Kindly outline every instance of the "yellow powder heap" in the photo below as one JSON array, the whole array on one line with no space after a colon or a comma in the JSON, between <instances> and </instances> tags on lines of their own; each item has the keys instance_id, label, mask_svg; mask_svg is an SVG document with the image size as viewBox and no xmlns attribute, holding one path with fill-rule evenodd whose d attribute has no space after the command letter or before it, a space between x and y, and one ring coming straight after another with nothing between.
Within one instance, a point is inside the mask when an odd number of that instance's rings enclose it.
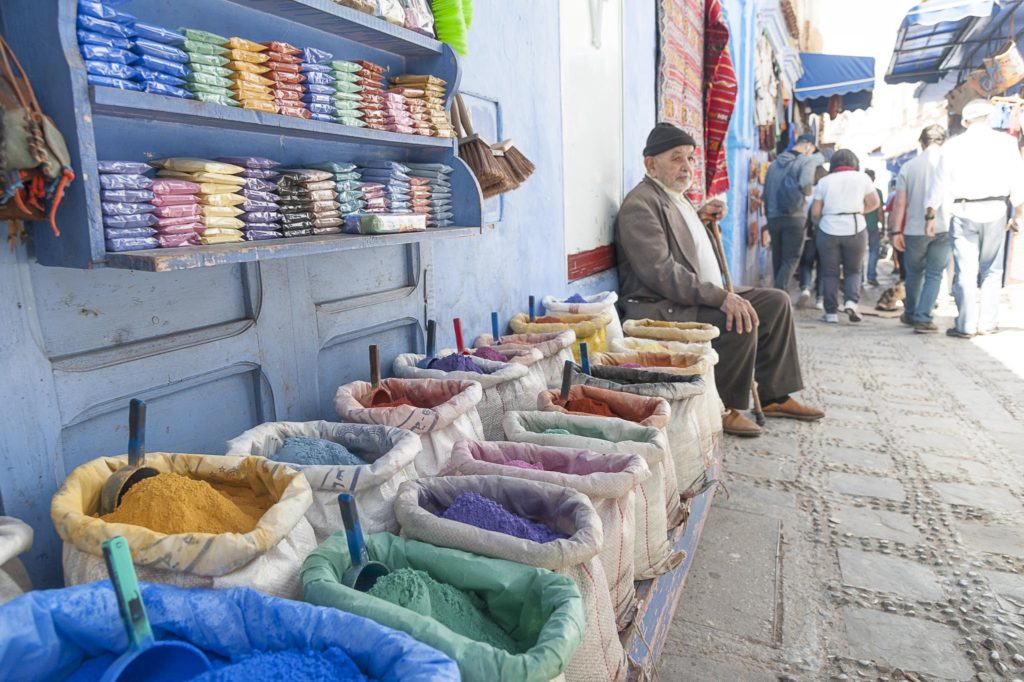
<instances>
[{"instance_id":1,"label":"yellow powder heap","mask_svg":"<svg viewBox=\"0 0 1024 682\"><path fill-rule=\"evenodd\" d=\"M101 517L103 521L136 525L165 534L198 533L250 533L272 502L270 495L258 495L249 488L240 486L215 486L207 482L172 473L162 473L136 483L124 495L114 512Z\"/></svg>"}]
</instances>

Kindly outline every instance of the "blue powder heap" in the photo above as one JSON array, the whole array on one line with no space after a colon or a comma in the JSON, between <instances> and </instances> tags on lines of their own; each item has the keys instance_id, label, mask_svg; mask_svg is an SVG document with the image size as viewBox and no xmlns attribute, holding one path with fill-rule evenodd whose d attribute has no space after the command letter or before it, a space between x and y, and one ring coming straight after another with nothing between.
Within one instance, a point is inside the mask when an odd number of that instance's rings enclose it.
<instances>
[{"instance_id":1,"label":"blue powder heap","mask_svg":"<svg viewBox=\"0 0 1024 682\"><path fill-rule=\"evenodd\" d=\"M323 651L299 650L290 650L274 652L258 652L192 679L192 682L267 682L279 680L302 681L338 680L351 681L369 680L341 648L332 647Z\"/></svg>"},{"instance_id":2,"label":"blue powder heap","mask_svg":"<svg viewBox=\"0 0 1024 682\"><path fill-rule=\"evenodd\" d=\"M475 492L467 492L458 495L452 503L440 516L445 519L464 523L485 529L540 543L566 538L566 535L554 532L542 523L535 522L510 512L498 503Z\"/></svg>"},{"instance_id":3,"label":"blue powder heap","mask_svg":"<svg viewBox=\"0 0 1024 682\"><path fill-rule=\"evenodd\" d=\"M441 358L435 358L429 363L428 368L445 372L472 372L482 374L488 374L489 372L477 365L467 356L455 353Z\"/></svg>"},{"instance_id":4,"label":"blue powder heap","mask_svg":"<svg viewBox=\"0 0 1024 682\"><path fill-rule=\"evenodd\" d=\"M336 465L353 466L364 465L368 463L341 445L325 439L306 437L290 437L285 440L281 448L275 453L269 456L270 460L301 465Z\"/></svg>"},{"instance_id":5,"label":"blue powder heap","mask_svg":"<svg viewBox=\"0 0 1024 682\"><path fill-rule=\"evenodd\" d=\"M578 304L587 303L586 299L578 293L575 293L563 302L573 304Z\"/></svg>"}]
</instances>

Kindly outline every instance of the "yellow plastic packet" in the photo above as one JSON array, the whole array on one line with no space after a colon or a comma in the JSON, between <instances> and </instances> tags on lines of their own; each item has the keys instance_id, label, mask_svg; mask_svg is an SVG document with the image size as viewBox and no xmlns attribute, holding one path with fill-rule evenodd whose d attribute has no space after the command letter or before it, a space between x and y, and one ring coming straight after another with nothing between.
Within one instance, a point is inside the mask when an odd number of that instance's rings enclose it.
<instances>
[{"instance_id":1,"label":"yellow plastic packet","mask_svg":"<svg viewBox=\"0 0 1024 682\"><path fill-rule=\"evenodd\" d=\"M207 205L202 207L203 216L216 217L236 217L244 213L243 210L234 206L215 206Z\"/></svg>"},{"instance_id":2,"label":"yellow plastic packet","mask_svg":"<svg viewBox=\"0 0 1024 682\"><path fill-rule=\"evenodd\" d=\"M210 245L228 243L235 243L244 241L241 231L230 230L230 234L210 234L208 237L209 231L208 229L201 238L201 244L206 245Z\"/></svg>"},{"instance_id":3,"label":"yellow plastic packet","mask_svg":"<svg viewBox=\"0 0 1024 682\"><path fill-rule=\"evenodd\" d=\"M238 188L237 184L219 183L201 183L200 186L199 193L211 195L213 194L232 193L236 192Z\"/></svg>"},{"instance_id":4,"label":"yellow plastic packet","mask_svg":"<svg viewBox=\"0 0 1024 682\"><path fill-rule=\"evenodd\" d=\"M171 170L161 170L156 173L158 177L174 178L187 180L198 183L210 182L215 183L222 183L240 186L245 185L245 178L237 176L222 173L202 172L193 172L193 173Z\"/></svg>"},{"instance_id":5,"label":"yellow plastic packet","mask_svg":"<svg viewBox=\"0 0 1024 682\"><path fill-rule=\"evenodd\" d=\"M245 169L239 166L205 159L188 157L172 157L168 158L150 161L150 165L162 169L189 173L196 172L202 172L219 173L231 175L243 172Z\"/></svg>"},{"instance_id":6,"label":"yellow plastic packet","mask_svg":"<svg viewBox=\"0 0 1024 682\"><path fill-rule=\"evenodd\" d=\"M269 56L258 52L239 49L232 49L223 55L231 61L241 61L260 64L270 60Z\"/></svg>"},{"instance_id":7,"label":"yellow plastic packet","mask_svg":"<svg viewBox=\"0 0 1024 682\"><path fill-rule=\"evenodd\" d=\"M203 216L202 221L206 228L213 228L233 230L240 230L244 227L245 223L237 218L233 217Z\"/></svg>"},{"instance_id":8,"label":"yellow plastic packet","mask_svg":"<svg viewBox=\"0 0 1024 682\"><path fill-rule=\"evenodd\" d=\"M225 65L229 68L237 72L243 72L259 74L265 73L269 71L269 68L255 63L240 61L230 61Z\"/></svg>"},{"instance_id":9,"label":"yellow plastic packet","mask_svg":"<svg viewBox=\"0 0 1024 682\"><path fill-rule=\"evenodd\" d=\"M242 108L252 110L268 113L279 113L279 107L275 102L252 99L242 99L241 104Z\"/></svg>"},{"instance_id":10,"label":"yellow plastic packet","mask_svg":"<svg viewBox=\"0 0 1024 682\"><path fill-rule=\"evenodd\" d=\"M236 72L231 76L235 86L242 83L268 87L274 85L274 81L270 79L255 73L241 72Z\"/></svg>"},{"instance_id":11,"label":"yellow plastic packet","mask_svg":"<svg viewBox=\"0 0 1024 682\"><path fill-rule=\"evenodd\" d=\"M239 101L251 100L258 101L271 102L276 101L272 92L263 91L262 89L239 88L233 91Z\"/></svg>"},{"instance_id":12,"label":"yellow plastic packet","mask_svg":"<svg viewBox=\"0 0 1024 682\"><path fill-rule=\"evenodd\" d=\"M446 81L431 75L422 75L407 74L393 77L388 79L392 84L399 85L416 85L423 86L427 85L442 86L448 85Z\"/></svg>"},{"instance_id":13,"label":"yellow plastic packet","mask_svg":"<svg viewBox=\"0 0 1024 682\"><path fill-rule=\"evenodd\" d=\"M236 49L259 53L268 50L266 46L256 42L236 36L237 37L230 37L224 45L230 49Z\"/></svg>"},{"instance_id":14,"label":"yellow plastic packet","mask_svg":"<svg viewBox=\"0 0 1024 682\"><path fill-rule=\"evenodd\" d=\"M245 202L245 197L239 194L233 193L225 193L221 194L212 194L203 196L202 203L206 206L236 206Z\"/></svg>"}]
</instances>

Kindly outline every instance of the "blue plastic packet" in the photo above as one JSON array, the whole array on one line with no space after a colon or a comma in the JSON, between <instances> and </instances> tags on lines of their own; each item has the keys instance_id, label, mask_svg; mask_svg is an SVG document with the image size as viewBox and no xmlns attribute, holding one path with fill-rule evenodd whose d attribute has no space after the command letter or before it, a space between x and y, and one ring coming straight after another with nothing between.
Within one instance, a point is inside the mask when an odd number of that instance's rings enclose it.
<instances>
[{"instance_id":1,"label":"blue plastic packet","mask_svg":"<svg viewBox=\"0 0 1024 682\"><path fill-rule=\"evenodd\" d=\"M131 80L138 78L138 71L133 67L122 63L94 60L86 60L85 65L87 73L92 75L125 80Z\"/></svg>"},{"instance_id":2,"label":"blue plastic packet","mask_svg":"<svg viewBox=\"0 0 1024 682\"><path fill-rule=\"evenodd\" d=\"M156 225L159 219L155 214L149 213L144 214L128 215L103 215L103 224L105 228L119 229L142 228Z\"/></svg>"},{"instance_id":3,"label":"blue plastic packet","mask_svg":"<svg viewBox=\"0 0 1024 682\"><path fill-rule=\"evenodd\" d=\"M91 74L87 74L87 82L92 85L102 86L134 91L142 91L143 87L137 82L110 77L100 76Z\"/></svg>"},{"instance_id":4,"label":"blue plastic packet","mask_svg":"<svg viewBox=\"0 0 1024 682\"><path fill-rule=\"evenodd\" d=\"M132 38L136 35L132 26L101 19L84 14L79 13L77 19L77 26L85 30L121 38Z\"/></svg>"},{"instance_id":5,"label":"blue plastic packet","mask_svg":"<svg viewBox=\"0 0 1024 682\"><path fill-rule=\"evenodd\" d=\"M308 103L307 107L311 113L316 116L325 116L325 119L317 119L322 120L334 121L335 106L328 104Z\"/></svg>"},{"instance_id":6,"label":"blue plastic packet","mask_svg":"<svg viewBox=\"0 0 1024 682\"><path fill-rule=\"evenodd\" d=\"M148 93L156 94L186 99L191 99L195 96L189 91L175 86L149 80L145 82L143 86L144 91Z\"/></svg>"},{"instance_id":7,"label":"blue plastic packet","mask_svg":"<svg viewBox=\"0 0 1024 682\"><path fill-rule=\"evenodd\" d=\"M80 45L90 44L126 50L130 50L133 42L129 39L116 37L93 32L81 29L77 29L77 36Z\"/></svg>"},{"instance_id":8,"label":"blue plastic packet","mask_svg":"<svg viewBox=\"0 0 1024 682\"><path fill-rule=\"evenodd\" d=\"M312 113L311 111L310 119L318 121L332 123L334 122L334 117L328 114Z\"/></svg>"},{"instance_id":9,"label":"blue plastic packet","mask_svg":"<svg viewBox=\"0 0 1024 682\"><path fill-rule=\"evenodd\" d=\"M247 200L239 207L247 213L270 213L277 212L278 206L276 202L269 202L253 200Z\"/></svg>"},{"instance_id":10,"label":"blue plastic packet","mask_svg":"<svg viewBox=\"0 0 1024 682\"><path fill-rule=\"evenodd\" d=\"M264 202L274 204L281 198L279 196L270 192L245 189L242 189L242 195L248 200Z\"/></svg>"},{"instance_id":11,"label":"blue plastic packet","mask_svg":"<svg viewBox=\"0 0 1024 682\"><path fill-rule=\"evenodd\" d=\"M189 61L189 55L184 51L173 46L164 44L158 42L142 39L137 39L133 48L136 53L143 55L147 55L169 61L184 64Z\"/></svg>"},{"instance_id":12,"label":"blue plastic packet","mask_svg":"<svg viewBox=\"0 0 1024 682\"><path fill-rule=\"evenodd\" d=\"M323 85L307 82L304 85L305 92L310 94L327 95L333 96L337 89L330 85Z\"/></svg>"},{"instance_id":13,"label":"blue plastic packet","mask_svg":"<svg viewBox=\"0 0 1024 682\"><path fill-rule=\"evenodd\" d=\"M121 24L130 25L135 24L135 17L129 14L121 12L110 6L117 3L104 2L100 2L96 0L78 0L78 11L79 15L87 15L99 19Z\"/></svg>"},{"instance_id":14,"label":"blue plastic packet","mask_svg":"<svg viewBox=\"0 0 1024 682\"><path fill-rule=\"evenodd\" d=\"M153 237L146 237L144 238L107 239L105 243L107 251L112 252L153 249L159 247L159 241Z\"/></svg>"},{"instance_id":15,"label":"blue plastic packet","mask_svg":"<svg viewBox=\"0 0 1024 682\"><path fill-rule=\"evenodd\" d=\"M333 108L333 98L331 95L315 94L306 94L301 97L301 101L307 104L314 104L329 105Z\"/></svg>"},{"instance_id":16,"label":"blue plastic packet","mask_svg":"<svg viewBox=\"0 0 1024 682\"><path fill-rule=\"evenodd\" d=\"M185 39L184 35L166 28L137 21L134 26L137 36L140 38L163 44L170 45L180 46L184 45Z\"/></svg>"},{"instance_id":17,"label":"blue plastic packet","mask_svg":"<svg viewBox=\"0 0 1024 682\"><path fill-rule=\"evenodd\" d=\"M303 63L300 67L300 71L304 73L318 72L319 73L332 73L331 67L327 65L311 63Z\"/></svg>"},{"instance_id":18,"label":"blue plastic packet","mask_svg":"<svg viewBox=\"0 0 1024 682\"><path fill-rule=\"evenodd\" d=\"M265 180L257 178L246 178L244 187L246 191L274 192L277 188L277 183L269 180Z\"/></svg>"},{"instance_id":19,"label":"blue plastic packet","mask_svg":"<svg viewBox=\"0 0 1024 682\"><path fill-rule=\"evenodd\" d=\"M146 81L150 81L180 88L184 88L187 83L184 79L164 73L140 66L136 66L135 68L140 78Z\"/></svg>"},{"instance_id":20,"label":"blue plastic packet","mask_svg":"<svg viewBox=\"0 0 1024 682\"><path fill-rule=\"evenodd\" d=\"M134 174L143 175L153 169L148 163L134 161L112 160L101 160L97 162L98 172L102 174Z\"/></svg>"},{"instance_id":21,"label":"blue plastic packet","mask_svg":"<svg viewBox=\"0 0 1024 682\"><path fill-rule=\"evenodd\" d=\"M305 74L306 83L328 86L333 86L334 82L333 76L327 73L310 72Z\"/></svg>"},{"instance_id":22,"label":"blue plastic packet","mask_svg":"<svg viewBox=\"0 0 1024 682\"><path fill-rule=\"evenodd\" d=\"M147 213L151 213L157 208L153 205L148 203L126 202L101 202L101 208L104 215L131 215Z\"/></svg>"},{"instance_id":23,"label":"blue plastic packet","mask_svg":"<svg viewBox=\"0 0 1024 682\"><path fill-rule=\"evenodd\" d=\"M149 189L152 185L153 180L145 175L137 174L100 174L99 180L102 189Z\"/></svg>"},{"instance_id":24,"label":"blue plastic packet","mask_svg":"<svg viewBox=\"0 0 1024 682\"><path fill-rule=\"evenodd\" d=\"M372 160L358 164L360 168L369 171L373 169L381 169L391 171L397 171L407 173L411 168L402 163L394 161Z\"/></svg>"},{"instance_id":25,"label":"blue plastic packet","mask_svg":"<svg viewBox=\"0 0 1024 682\"><path fill-rule=\"evenodd\" d=\"M80 45L81 56L86 60L93 60L114 62L131 65L139 61L139 56L128 50L123 49L91 44Z\"/></svg>"},{"instance_id":26,"label":"blue plastic packet","mask_svg":"<svg viewBox=\"0 0 1024 682\"><path fill-rule=\"evenodd\" d=\"M333 54L312 47L302 48L303 61L309 64L326 64L333 59Z\"/></svg>"},{"instance_id":27,"label":"blue plastic packet","mask_svg":"<svg viewBox=\"0 0 1024 682\"><path fill-rule=\"evenodd\" d=\"M150 237L156 234L156 230L151 227L135 227L122 229L114 228L106 228L104 232L106 239L112 239L145 238Z\"/></svg>"},{"instance_id":28,"label":"blue plastic packet","mask_svg":"<svg viewBox=\"0 0 1024 682\"><path fill-rule=\"evenodd\" d=\"M180 78L184 78L189 75L190 69L184 64L170 61L146 54L140 56L139 61L140 66L173 76Z\"/></svg>"},{"instance_id":29,"label":"blue plastic packet","mask_svg":"<svg viewBox=\"0 0 1024 682\"><path fill-rule=\"evenodd\" d=\"M147 202L154 198L154 193L150 190L102 190L100 199L104 202Z\"/></svg>"}]
</instances>

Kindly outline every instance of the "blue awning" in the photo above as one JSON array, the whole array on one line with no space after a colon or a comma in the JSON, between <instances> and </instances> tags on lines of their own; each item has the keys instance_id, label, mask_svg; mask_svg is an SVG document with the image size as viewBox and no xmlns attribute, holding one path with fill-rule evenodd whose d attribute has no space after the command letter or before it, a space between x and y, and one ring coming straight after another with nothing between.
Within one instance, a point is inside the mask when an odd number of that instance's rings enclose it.
<instances>
[{"instance_id":1,"label":"blue awning","mask_svg":"<svg viewBox=\"0 0 1024 682\"><path fill-rule=\"evenodd\" d=\"M824 113L828 108L829 99L834 95L843 95L843 110L865 109L871 105L875 77L874 73L875 61L873 57L848 56L807 53L801 53L800 57L804 72L794 88L794 94L796 99L807 104L813 113Z\"/></svg>"},{"instance_id":2,"label":"blue awning","mask_svg":"<svg viewBox=\"0 0 1024 682\"><path fill-rule=\"evenodd\" d=\"M886 83L937 83L952 74L954 81L960 81L968 72L981 67L983 58L992 56L1009 38L1006 25L1012 15L1016 23L1024 19L1024 0L932 0L915 6L907 13L900 27L885 79Z\"/></svg>"}]
</instances>

